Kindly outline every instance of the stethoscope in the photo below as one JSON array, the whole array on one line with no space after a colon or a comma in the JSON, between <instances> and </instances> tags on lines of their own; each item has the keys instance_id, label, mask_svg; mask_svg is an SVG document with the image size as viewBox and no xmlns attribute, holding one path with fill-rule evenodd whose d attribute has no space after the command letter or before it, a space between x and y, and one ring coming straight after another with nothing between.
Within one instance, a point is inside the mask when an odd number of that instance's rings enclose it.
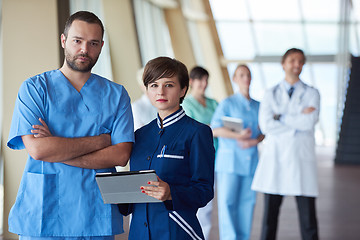
<instances>
[{"instance_id":1,"label":"stethoscope","mask_svg":"<svg viewBox=\"0 0 360 240\"><path fill-rule=\"evenodd\" d=\"M279 95L275 94L279 91L282 93L281 84L278 84L273 90L273 98L275 102L278 106L281 105L283 105L282 96L282 94L277 94ZM304 90L301 94L301 95L297 97L297 104L300 104L302 101L303 97L307 90L308 86L305 84L303 84L304 88Z\"/></svg>"}]
</instances>

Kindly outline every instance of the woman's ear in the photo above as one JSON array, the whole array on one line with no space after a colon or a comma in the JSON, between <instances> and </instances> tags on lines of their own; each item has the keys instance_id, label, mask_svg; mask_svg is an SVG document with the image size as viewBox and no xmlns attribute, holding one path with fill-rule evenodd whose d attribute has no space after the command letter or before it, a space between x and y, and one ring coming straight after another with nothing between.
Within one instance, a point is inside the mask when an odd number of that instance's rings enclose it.
<instances>
[{"instance_id":1,"label":"woman's ear","mask_svg":"<svg viewBox=\"0 0 360 240\"><path fill-rule=\"evenodd\" d=\"M181 90L181 97L184 97L188 88L187 86L182 89Z\"/></svg>"}]
</instances>

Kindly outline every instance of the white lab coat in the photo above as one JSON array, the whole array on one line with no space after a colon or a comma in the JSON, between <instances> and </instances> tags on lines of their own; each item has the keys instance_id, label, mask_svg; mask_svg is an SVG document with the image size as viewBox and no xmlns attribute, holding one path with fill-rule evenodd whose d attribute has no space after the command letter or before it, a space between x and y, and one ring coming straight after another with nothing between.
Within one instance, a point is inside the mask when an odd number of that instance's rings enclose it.
<instances>
[{"instance_id":1,"label":"white lab coat","mask_svg":"<svg viewBox=\"0 0 360 240\"><path fill-rule=\"evenodd\" d=\"M146 94L143 94L140 99L139 99L132 103L132 108L134 123L134 130L136 130L141 127L147 124L153 120L157 117L157 110L151 103Z\"/></svg>"},{"instance_id":2,"label":"white lab coat","mask_svg":"<svg viewBox=\"0 0 360 240\"><path fill-rule=\"evenodd\" d=\"M267 91L260 105L259 116L259 125L262 132L266 136L263 148L255 174L252 186L253 190L270 194L304 196L310 196L314 197L318 195L317 170L315 150L314 128L319 116L320 98L319 91L299 81L291 98L289 98L284 81ZM314 107L316 110L309 114L302 113L303 109L307 107ZM279 122L273 119L274 114L282 114Z\"/></svg>"}]
</instances>

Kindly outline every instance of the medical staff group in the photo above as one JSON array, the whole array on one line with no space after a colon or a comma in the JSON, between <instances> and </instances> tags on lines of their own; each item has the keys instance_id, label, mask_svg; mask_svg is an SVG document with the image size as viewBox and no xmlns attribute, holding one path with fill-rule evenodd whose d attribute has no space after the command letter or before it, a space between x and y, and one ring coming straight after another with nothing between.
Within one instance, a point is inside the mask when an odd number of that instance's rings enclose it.
<instances>
[{"instance_id":1,"label":"medical staff group","mask_svg":"<svg viewBox=\"0 0 360 240\"><path fill-rule=\"evenodd\" d=\"M250 97L249 92L251 77L250 69L245 65L239 65L236 69L232 80L239 86L239 92L219 103L204 96L210 74L204 69L196 66L189 74L185 65L178 60L166 57L158 57L149 61L145 66L142 81L146 91L142 101L148 101L157 111L150 122L134 132L134 123L129 95L124 87L90 72L97 61L103 45L104 28L100 19L91 12L79 11L68 18L60 41L64 51L65 59L61 68L42 73L23 81L17 96L7 146L13 149L26 149L29 154L15 202L9 214L9 231L19 235L19 240L115 240L115 235L123 233L123 215L132 214L129 239L177 240L196 239L208 239L211 220L198 220L197 213L200 208L203 216L211 216L215 171L217 179L220 239L249 239L256 196L252 189L265 193L265 207L262 239L276 239L277 218L282 197L288 195L296 196L300 214L302 239L318 239L315 200L317 192L314 140L314 127L318 119L320 98L317 90L303 83L299 78L306 55L299 49L291 49L284 55L282 63L286 78L268 93L261 104ZM95 174L99 172L115 172L115 166L125 166L130 158L130 170L155 170L159 180L139 187L139 191L161 201L157 203L104 204L95 180ZM223 116L241 118L244 129L240 132L234 132L224 127L222 120ZM258 154L257 145L265 138L264 133L269 140L258 166ZM285 152L282 146L284 142L291 145ZM215 153L214 141L220 142ZM185 98L190 86L192 95ZM307 155L298 154L300 147ZM185 99L184 110L181 105Z\"/></svg>"}]
</instances>

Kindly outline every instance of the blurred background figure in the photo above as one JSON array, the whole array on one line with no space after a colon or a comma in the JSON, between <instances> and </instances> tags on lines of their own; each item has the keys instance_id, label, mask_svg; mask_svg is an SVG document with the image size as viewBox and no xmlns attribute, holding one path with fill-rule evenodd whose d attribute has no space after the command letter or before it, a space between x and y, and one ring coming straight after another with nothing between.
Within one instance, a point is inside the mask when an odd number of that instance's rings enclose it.
<instances>
[{"instance_id":1,"label":"blurred background figure","mask_svg":"<svg viewBox=\"0 0 360 240\"><path fill-rule=\"evenodd\" d=\"M138 70L137 75L137 81L143 93L141 97L137 100L132 103L132 107L134 122L134 130L136 130L141 127L147 124L151 121L156 118L157 114L157 110L156 109L151 103L147 95L146 96L146 91L145 87L142 82L143 68L142 68Z\"/></svg>"},{"instance_id":2,"label":"blurred background figure","mask_svg":"<svg viewBox=\"0 0 360 240\"><path fill-rule=\"evenodd\" d=\"M302 49L291 48L283 55L282 66L285 73L285 79L275 86L267 91L260 106L259 123L262 131L266 134L267 138L254 179L252 189L265 193L264 204L264 213L261 239L276 240L278 218L283 196L296 196L297 208L298 208L302 239L311 240L318 239L318 234L315 204L315 198L318 194L317 169L315 151L315 125L319 120L320 97L318 90L302 82L299 77L306 59Z\"/></svg>"},{"instance_id":3,"label":"blurred background figure","mask_svg":"<svg viewBox=\"0 0 360 240\"><path fill-rule=\"evenodd\" d=\"M219 138L219 143L215 166L217 185L217 193L220 240L246 239L250 239L251 228L254 208L256 200L256 193L250 189L253 178L258 161L258 153L257 144L263 140L264 136L262 135L258 126L258 118L259 102L250 98L249 91L251 80L251 74L249 68L245 65L238 65L233 76L233 82L239 86L239 92L227 98L220 103L214 114L211 124L214 136ZM224 127L222 119L223 116L237 118L243 120L243 130L236 132Z\"/></svg>"},{"instance_id":4,"label":"blurred background figure","mask_svg":"<svg viewBox=\"0 0 360 240\"><path fill-rule=\"evenodd\" d=\"M132 103L132 110L134 122L134 131L143 126L147 124L157 117L157 111L156 109L151 103L146 93L146 89L142 81L142 77L144 69L142 68L137 71L136 79L138 84L140 88L143 93L141 97ZM129 166L129 162L125 167L117 166L116 165L116 170L119 171L128 171L130 167Z\"/></svg>"},{"instance_id":5,"label":"blurred background figure","mask_svg":"<svg viewBox=\"0 0 360 240\"><path fill-rule=\"evenodd\" d=\"M188 96L183 101L182 106L188 116L206 125L210 125L212 117L218 104L216 100L206 97L205 94L208 84L209 74L207 70L199 66L195 66L190 72L190 92ZM211 227L211 220L213 204L213 201L211 201L204 207L199 209L197 215L203 231L206 240L209 239ZM214 144L215 150L217 147L217 140L218 139L214 138Z\"/></svg>"}]
</instances>

